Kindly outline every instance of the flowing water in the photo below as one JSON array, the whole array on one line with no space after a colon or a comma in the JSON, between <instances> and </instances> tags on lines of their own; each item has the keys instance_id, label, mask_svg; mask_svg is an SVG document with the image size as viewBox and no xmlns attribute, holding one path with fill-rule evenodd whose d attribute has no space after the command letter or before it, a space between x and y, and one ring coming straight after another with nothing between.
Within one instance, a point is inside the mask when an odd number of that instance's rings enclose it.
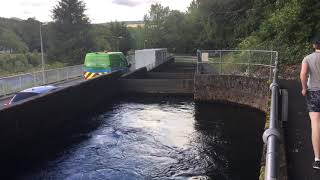
<instances>
[{"instance_id":1,"label":"flowing water","mask_svg":"<svg viewBox=\"0 0 320 180\"><path fill-rule=\"evenodd\" d=\"M31 168L20 175L17 179L65 179L69 180L88 179L184 179L242 180L258 180L262 147L261 136L263 132L265 115L257 110L230 105L205 103L196 103L190 98L143 97L145 98L127 98L106 107L103 113L87 119L84 127L85 131L75 133L69 138L61 139L61 143L68 142L68 146L54 150L51 146L47 153L53 151L55 155L37 167Z\"/></svg>"}]
</instances>

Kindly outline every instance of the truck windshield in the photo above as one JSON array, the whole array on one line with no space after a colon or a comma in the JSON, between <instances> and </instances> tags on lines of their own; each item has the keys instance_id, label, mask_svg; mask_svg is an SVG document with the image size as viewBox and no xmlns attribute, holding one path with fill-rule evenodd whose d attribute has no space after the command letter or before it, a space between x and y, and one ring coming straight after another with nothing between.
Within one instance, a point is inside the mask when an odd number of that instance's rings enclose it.
<instances>
[{"instance_id":1,"label":"truck windshield","mask_svg":"<svg viewBox=\"0 0 320 180\"><path fill-rule=\"evenodd\" d=\"M21 93L16 94L13 98L10 103L14 103L28 98L38 95L38 93L28 92L19 92Z\"/></svg>"}]
</instances>

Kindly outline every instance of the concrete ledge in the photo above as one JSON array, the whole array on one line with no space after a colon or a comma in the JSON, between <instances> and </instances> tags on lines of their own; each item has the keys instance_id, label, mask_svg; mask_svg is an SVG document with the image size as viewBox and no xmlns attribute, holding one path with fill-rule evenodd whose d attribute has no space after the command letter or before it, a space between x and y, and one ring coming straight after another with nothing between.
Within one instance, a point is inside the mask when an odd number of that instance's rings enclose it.
<instances>
[{"instance_id":1,"label":"concrete ledge","mask_svg":"<svg viewBox=\"0 0 320 180\"><path fill-rule=\"evenodd\" d=\"M148 68L144 67L133 71L126 74L122 75L122 78L131 79L138 79L145 78L147 73L148 73L147 69Z\"/></svg>"},{"instance_id":2,"label":"concrete ledge","mask_svg":"<svg viewBox=\"0 0 320 180\"><path fill-rule=\"evenodd\" d=\"M236 104L245 105L256 108L265 112L268 113L269 89L268 79L260 79L249 77L238 76L226 75L195 75L195 91L194 97L196 101L216 101L236 103Z\"/></svg>"},{"instance_id":3,"label":"concrete ledge","mask_svg":"<svg viewBox=\"0 0 320 180\"><path fill-rule=\"evenodd\" d=\"M194 73L167 73L163 72L165 73L159 72L149 72L146 74L146 78L153 79L193 79L194 77Z\"/></svg>"},{"instance_id":4,"label":"concrete ledge","mask_svg":"<svg viewBox=\"0 0 320 180\"><path fill-rule=\"evenodd\" d=\"M149 93L164 94L193 94L194 85L193 83L193 79L121 79L120 82L123 93L144 93L151 94Z\"/></svg>"}]
</instances>

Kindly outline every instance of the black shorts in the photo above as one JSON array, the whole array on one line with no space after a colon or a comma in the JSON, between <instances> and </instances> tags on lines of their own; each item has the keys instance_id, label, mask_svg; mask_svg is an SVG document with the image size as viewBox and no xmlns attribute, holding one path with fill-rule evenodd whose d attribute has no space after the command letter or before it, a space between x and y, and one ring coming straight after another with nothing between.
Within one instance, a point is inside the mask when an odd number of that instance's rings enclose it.
<instances>
[{"instance_id":1,"label":"black shorts","mask_svg":"<svg viewBox=\"0 0 320 180\"><path fill-rule=\"evenodd\" d=\"M320 112L320 91L308 91L307 93L306 100L307 104L307 108L309 112Z\"/></svg>"}]
</instances>

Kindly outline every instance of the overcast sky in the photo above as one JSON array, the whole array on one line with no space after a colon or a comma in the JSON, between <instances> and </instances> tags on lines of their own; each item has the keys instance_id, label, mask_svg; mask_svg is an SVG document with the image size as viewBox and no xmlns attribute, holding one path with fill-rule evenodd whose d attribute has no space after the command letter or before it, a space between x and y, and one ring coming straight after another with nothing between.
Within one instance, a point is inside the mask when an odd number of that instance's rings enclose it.
<instances>
[{"instance_id":1,"label":"overcast sky","mask_svg":"<svg viewBox=\"0 0 320 180\"><path fill-rule=\"evenodd\" d=\"M143 20L143 16L147 13L150 8L150 4L158 2L165 6L169 6L171 10L174 9L182 11L186 11L192 0L83 0L86 4L87 9L86 13L89 17L92 23L100 23L112 21L122 21ZM38 20L43 22L52 21L52 13L51 11L56 4L57 4L58 0L0 0L1 5L0 8L0 17L7 17L5 18L15 17L23 19L27 19L29 17L34 17Z\"/></svg>"}]
</instances>

